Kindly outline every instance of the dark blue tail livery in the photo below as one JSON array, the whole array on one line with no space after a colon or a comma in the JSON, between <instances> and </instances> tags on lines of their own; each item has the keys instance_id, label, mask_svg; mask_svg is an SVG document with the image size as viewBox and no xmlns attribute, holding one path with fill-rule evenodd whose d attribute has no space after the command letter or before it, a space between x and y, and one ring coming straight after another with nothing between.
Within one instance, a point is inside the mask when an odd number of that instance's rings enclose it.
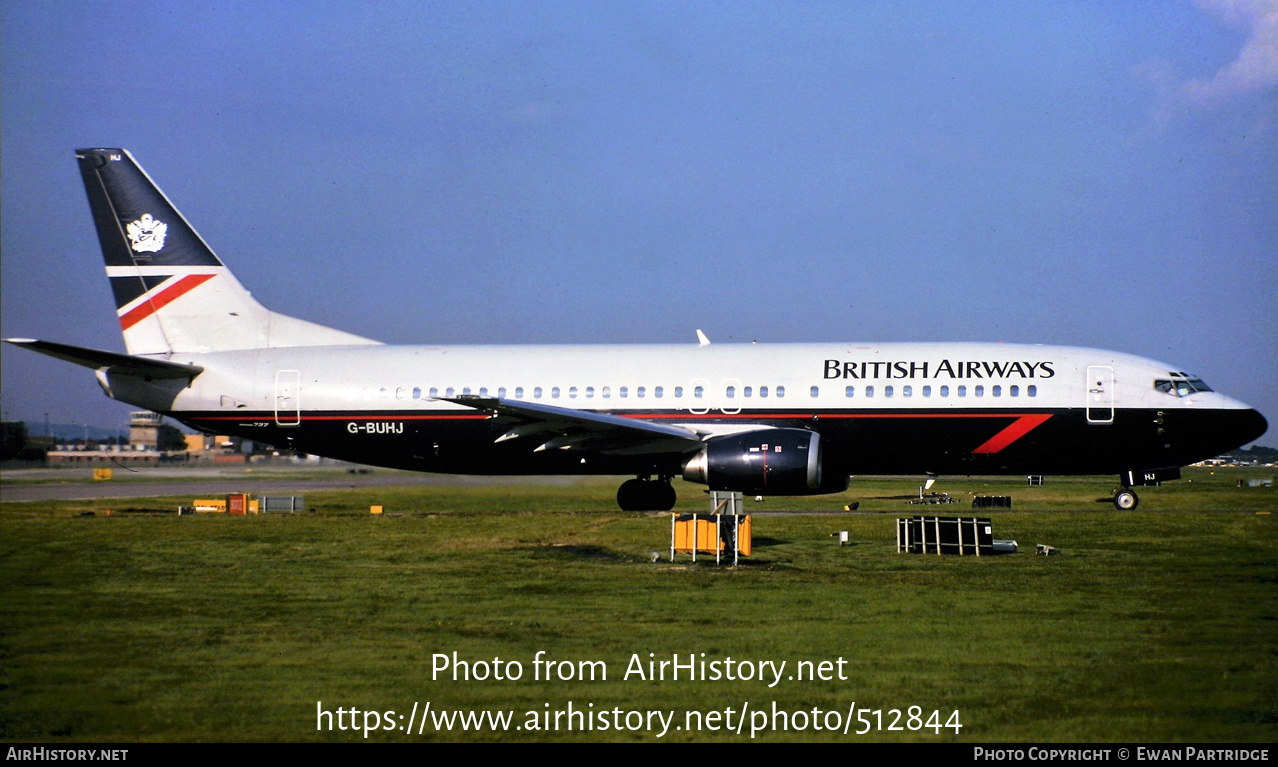
<instances>
[{"instance_id":1,"label":"dark blue tail livery","mask_svg":"<svg viewBox=\"0 0 1278 767\"><path fill-rule=\"evenodd\" d=\"M218 258L128 153L122 149L80 149L76 154L107 266L223 266Z\"/></svg>"}]
</instances>

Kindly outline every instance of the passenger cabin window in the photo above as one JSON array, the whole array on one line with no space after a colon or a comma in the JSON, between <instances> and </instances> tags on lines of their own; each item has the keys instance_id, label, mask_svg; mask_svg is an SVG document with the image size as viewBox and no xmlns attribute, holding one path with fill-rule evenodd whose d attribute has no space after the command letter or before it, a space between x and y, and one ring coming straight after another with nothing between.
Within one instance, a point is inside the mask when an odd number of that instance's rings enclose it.
<instances>
[{"instance_id":1,"label":"passenger cabin window","mask_svg":"<svg viewBox=\"0 0 1278 767\"><path fill-rule=\"evenodd\" d=\"M664 393L664 387L660 386L656 386L653 391L654 397L658 398L662 398Z\"/></svg>"},{"instance_id":2,"label":"passenger cabin window","mask_svg":"<svg viewBox=\"0 0 1278 767\"><path fill-rule=\"evenodd\" d=\"M1036 385L1027 385L1027 395L1030 397L1037 397L1037 389Z\"/></svg>"},{"instance_id":3,"label":"passenger cabin window","mask_svg":"<svg viewBox=\"0 0 1278 767\"><path fill-rule=\"evenodd\" d=\"M674 398L683 398L683 386L676 386L674 389Z\"/></svg>"},{"instance_id":4,"label":"passenger cabin window","mask_svg":"<svg viewBox=\"0 0 1278 767\"><path fill-rule=\"evenodd\" d=\"M810 396L813 398L817 398L819 395L819 387L813 385L810 389Z\"/></svg>"},{"instance_id":5,"label":"passenger cabin window","mask_svg":"<svg viewBox=\"0 0 1278 767\"><path fill-rule=\"evenodd\" d=\"M783 398L785 395L785 387L782 385L778 385L776 388L776 396L779 398Z\"/></svg>"},{"instance_id":6,"label":"passenger cabin window","mask_svg":"<svg viewBox=\"0 0 1278 767\"><path fill-rule=\"evenodd\" d=\"M845 397L850 398L854 396L854 386L845 386Z\"/></svg>"}]
</instances>

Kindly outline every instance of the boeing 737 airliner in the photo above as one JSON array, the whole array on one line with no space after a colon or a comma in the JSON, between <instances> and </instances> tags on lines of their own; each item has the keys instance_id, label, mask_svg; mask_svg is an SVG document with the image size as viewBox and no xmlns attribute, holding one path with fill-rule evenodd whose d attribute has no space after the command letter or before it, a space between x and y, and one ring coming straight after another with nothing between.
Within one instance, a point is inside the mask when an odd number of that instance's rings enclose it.
<instances>
[{"instance_id":1,"label":"boeing 737 airliner","mask_svg":"<svg viewBox=\"0 0 1278 767\"><path fill-rule=\"evenodd\" d=\"M623 510L669 510L675 503L672 477L750 494L793 495L842 492L851 474L970 475L1117 474L1123 487L1113 502L1124 510L1138 504L1132 488L1178 477L1180 467L1248 443L1268 427L1259 412L1210 389L1201 379L1166 364L1111 351L1057 346L967 343L723 345L707 342L674 346L393 346L269 311L254 300L128 153L121 149L87 149L76 152L117 306L127 355L29 339L10 339L16 344L90 368L107 396L164 414L197 429L356 462L421 471L478 474L618 474L635 476L617 492Z\"/></svg>"}]
</instances>

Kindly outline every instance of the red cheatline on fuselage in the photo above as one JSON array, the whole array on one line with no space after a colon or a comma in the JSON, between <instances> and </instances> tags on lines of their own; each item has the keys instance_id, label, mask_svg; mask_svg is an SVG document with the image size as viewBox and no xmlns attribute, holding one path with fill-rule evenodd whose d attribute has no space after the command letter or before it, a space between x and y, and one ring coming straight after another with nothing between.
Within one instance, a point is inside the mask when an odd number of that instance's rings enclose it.
<instances>
[{"instance_id":1,"label":"red cheatline on fuselage","mask_svg":"<svg viewBox=\"0 0 1278 767\"><path fill-rule=\"evenodd\" d=\"M864 419L991 419L999 418L1014 419L1011 423L973 450L971 454L992 454L999 453L1051 418L1051 413L814 413L776 412L772 413L711 414L667 413L618 413L623 417L641 420L719 420L742 419L761 420ZM490 416L482 413L466 414L347 414L301 415L301 421L370 420L434 421L441 420L488 420ZM249 416L241 415L188 417L192 421L231 421L242 422L251 420Z\"/></svg>"}]
</instances>

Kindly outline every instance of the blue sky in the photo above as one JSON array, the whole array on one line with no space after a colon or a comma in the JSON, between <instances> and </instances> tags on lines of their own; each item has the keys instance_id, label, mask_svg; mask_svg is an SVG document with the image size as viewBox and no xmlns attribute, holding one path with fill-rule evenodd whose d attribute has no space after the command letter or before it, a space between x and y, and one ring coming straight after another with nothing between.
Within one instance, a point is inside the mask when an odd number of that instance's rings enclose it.
<instances>
[{"instance_id":1,"label":"blue sky","mask_svg":"<svg viewBox=\"0 0 1278 767\"><path fill-rule=\"evenodd\" d=\"M1115 3L807 2L803 3L51 2L8 0L0 6L0 317L3 334L123 350L72 149L82 146L126 146L255 295L273 309L392 343L694 342L698 326L715 341L1011 341L1098 346L1165 360L1278 419L1278 1ZM129 407L104 399L88 372L6 346L0 357L5 417L112 425L124 422Z\"/></svg>"}]
</instances>

